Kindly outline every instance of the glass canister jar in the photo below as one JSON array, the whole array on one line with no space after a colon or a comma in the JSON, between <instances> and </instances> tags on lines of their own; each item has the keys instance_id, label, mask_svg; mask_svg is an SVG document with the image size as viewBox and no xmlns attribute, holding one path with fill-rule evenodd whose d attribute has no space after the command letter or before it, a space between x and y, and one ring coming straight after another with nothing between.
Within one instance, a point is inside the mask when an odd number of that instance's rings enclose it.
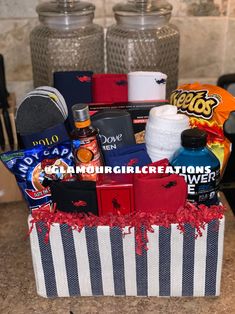
<instances>
[{"instance_id":1,"label":"glass canister jar","mask_svg":"<svg viewBox=\"0 0 235 314\"><path fill-rule=\"evenodd\" d=\"M172 8L170 4L164 0L130 0L125 3L121 3L114 6L113 9L115 16L116 24L109 27L107 31L107 64L108 72L115 73L126 73L134 71L157 71L165 73L168 77L167 84L167 97L177 87L178 81L179 40L179 32L176 26L169 24Z\"/></svg>"},{"instance_id":2,"label":"glass canister jar","mask_svg":"<svg viewBox=\"0 0 235 314\"><path fill-rule=\"evenodd\" d=\"M40 25L36 26L31 33L30 38L31 55L32 61L34 83L35 87L53 84L53 72L59 71L86 70L90 70L94 72L100 73L104 72L104 33L102 27L93 23L95 5L86 2L75 0L55 0L55 1L43 3L37 6L36 10L39 16Z\"/></svg>"}]
</instances>

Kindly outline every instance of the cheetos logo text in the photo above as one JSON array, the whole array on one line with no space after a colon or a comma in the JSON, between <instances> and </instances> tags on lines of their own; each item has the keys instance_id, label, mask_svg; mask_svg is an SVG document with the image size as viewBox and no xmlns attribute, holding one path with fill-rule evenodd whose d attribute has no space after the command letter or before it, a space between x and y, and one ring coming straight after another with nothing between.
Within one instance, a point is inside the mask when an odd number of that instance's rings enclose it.
<instances>
[{"instance_id":1,"label":"cheetos logo text","mask_svg":"<svg viewBox=\"0 0 235 314\"><path fill-rule=\"evenodd\" d=\"M220 97L217 95L210 95L209 97L207 90L197 90L191 91L177 90L172 93L171 98L171 104L177 106L179 112L184 113L185 113L192 116L204 118L209 120L212 116L213 114L213 110L219 105L220 101Z\"/></svg>"}]
</instances>

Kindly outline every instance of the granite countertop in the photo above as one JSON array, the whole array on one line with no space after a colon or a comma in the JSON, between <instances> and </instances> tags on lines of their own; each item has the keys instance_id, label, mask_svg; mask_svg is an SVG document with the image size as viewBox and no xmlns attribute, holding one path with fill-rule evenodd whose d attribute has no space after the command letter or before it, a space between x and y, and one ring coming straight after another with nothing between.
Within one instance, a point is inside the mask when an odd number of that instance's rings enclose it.
<instances>
[{"instance_id":1,"label":"granite countertop","mask_svg":"<svg viewBox=\"0 0 235 314\"><path fill-rule=\"evenodd\" d=\"M46 314L111 313L139 313L143 314L152 313L191 313L189 314L214 313L224 314L231 313L235 313L235 304L234 300L235 294L235 220L231 210L227 210L226 217L225 242L223 267L221 291L221 296L216 298L167 298L145 297L85 297L50 299L45 299L37 295L36 291L29 244L29 239L24 240L27 230L27 209L25 203L13 203L0 206L0 293L0 313L8 314Z\"/></svg>"}]
</instances>

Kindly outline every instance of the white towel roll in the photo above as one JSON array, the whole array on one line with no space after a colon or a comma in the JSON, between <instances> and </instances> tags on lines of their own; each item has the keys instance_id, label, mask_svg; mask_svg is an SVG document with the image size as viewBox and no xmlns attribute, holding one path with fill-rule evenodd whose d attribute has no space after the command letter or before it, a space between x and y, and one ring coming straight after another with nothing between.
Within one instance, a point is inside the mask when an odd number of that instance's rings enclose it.
<instances>
[{"instance_id":1,"label":"white towel roll","mask_svg":"<svg viewBox=\"0 0 235 314\"><path fill-rule=\"evenodd\" d=\"M183 114L172 114L170 115L154 116L154 119L153 117L149 118L147 125L154 131L154 129L159 130L164 130L169 133L177 131L182 132L185 128L189 128L189 117Z\"/></svg>"},{"instance_id":2,"label":"white towel roll","mask_svg":"<svg viewBox=\"0 0 235 314\"><path fill-rule=\"evenodd\" d=\"M149 117L149 122L154 123L154 121L155 117L159 117L171 115L176 115L177 113L177 107L169 104L170 105L166 105L155 107L150 110Z\"/></svg>"},{"instance_id":3,"label":"white towel roll","mask_svg":"<svg viewBox=\"0 0 235 314\"><path fill-rule=\"evenodd\" d=\"M146 136L145 137L146 146L149 147L153 148L152 149L156 148L157 149L169 151L173 151L177 149L181 144L181 134L178 134L178 136L171 136L167 137L167 141L166 142L166 137L165 135L161 135L160 137L159 133L157 137L156 136L157 141L152 141L151 138L148 137L148 135Z\"/></svg>"},{"instance_id":4,"label":"white towel roll","mask_svg":"<svg viewBox=\"0 0 235 314\"><path fill-rule=\"evenodd\" d=\"M166 158L170 160L173 156L174 153L170 152L172 151L167 151L163 150L165 151L160 150L155 152L151 151L147 146L147 151L149 156L153 163L154 162L155 162L163 159Z\"/></svg>"},{"instance_id":5,"label":"white towel roll","mask_svg":"<svg viewBox=\"0 0 235 314\"><path fill-rule=\"evenodd\" d=\"M189 119L186 115L182 114L177 114L177 107L169 105L163 105L165 106L155 107L151 109L146 127L145 136L145 140L148 153L153 162L164 158L171 158L177 149L178 150L181 146L181 134L184 130L189 128Z\"/></svg>"},{"instance_id":6,"label":"white towel roll","mask_svg":"<svg viewBox=\"0 0 235 314\"><path fill-rule=\"evenodd\" d=\"M175 120L162 119L160 123L155 125L151 124L152 123L147 123L146 128L146 134L149 134L150 136L159 134L172 135L177 134L181 134L183 130L188 129L189 127L189 120L187 119L184 121L177 121L175 124Z\"/></svg>"}]
</instances>

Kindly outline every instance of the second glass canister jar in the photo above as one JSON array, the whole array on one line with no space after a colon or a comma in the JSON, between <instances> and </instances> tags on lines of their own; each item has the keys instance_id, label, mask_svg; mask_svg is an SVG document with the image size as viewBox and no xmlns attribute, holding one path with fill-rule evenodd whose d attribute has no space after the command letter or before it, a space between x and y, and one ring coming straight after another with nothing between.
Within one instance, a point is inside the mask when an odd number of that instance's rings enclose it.
<instances>
[{"instance_id":1,"label":"second glass canister jar","mask_svg":"<svg viewBox=\"0 0 235 314\"><path fill-rule=\"evenodd\" d=\"M36 26L31 33L30 40L33 74L34 83L35 87L53 84L53 73L57 71L88 70L98 73L104 72L104 41L103 28L93 23L95 5L86 2L75 0L56 0L40 4L37 8L37 12L39 15L40 25Z\"/></svg>"},{"instance_id":2,"label":"second glass canister jar","mask_svg":"<svg viewBox=\"0 0 235 314\"><path fill-rule=\"evenodd\" d=\"M160 0L130 0L125 3L121 3L114 6L113 10L115 15L116 24L108 28L107 35L107 64L108 72L113 73L126 73L134 71L159 71L167 74L168 78L167 83L167 97L177 87L178 81L179 38L179 31L175 26L169 23L171 15L172 7L168 2Z\"/></svg>"}]
</instances>

